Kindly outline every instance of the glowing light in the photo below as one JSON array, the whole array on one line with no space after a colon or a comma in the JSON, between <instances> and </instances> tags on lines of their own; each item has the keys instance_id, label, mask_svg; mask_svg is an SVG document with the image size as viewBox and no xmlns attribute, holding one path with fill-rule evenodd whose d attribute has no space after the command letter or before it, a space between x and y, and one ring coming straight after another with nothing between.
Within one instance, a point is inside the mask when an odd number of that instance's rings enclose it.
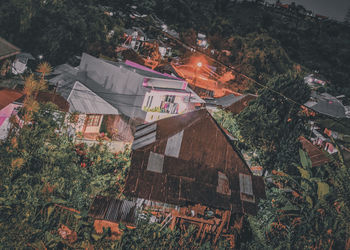
<instances>
[{"instance_id":1,"label":"glowing light","mask_svg":"<svg viewBox=\"0 0 350 250\"><path fill-rule=\"evenodd\" d=\"M197 65L198 67L202 67L202 62L198 62Z\"/></svg>"}]
</instances>

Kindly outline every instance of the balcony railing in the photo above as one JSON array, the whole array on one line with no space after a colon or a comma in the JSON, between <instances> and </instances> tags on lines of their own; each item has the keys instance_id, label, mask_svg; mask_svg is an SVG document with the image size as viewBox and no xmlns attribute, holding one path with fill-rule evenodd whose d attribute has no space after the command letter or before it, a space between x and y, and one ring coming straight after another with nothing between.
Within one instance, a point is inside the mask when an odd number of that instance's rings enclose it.
<instances>
[{"instance_id":1,"label":"balcony railing","mask_svg":"<svg viewBox=\"0 0 350 250\"><path fill-rule=\"evenodd\" d=\"M162 113L178 114L179 105L178 103L174 103L162 101L160 107Z\"/></svg>"}]
</instances>

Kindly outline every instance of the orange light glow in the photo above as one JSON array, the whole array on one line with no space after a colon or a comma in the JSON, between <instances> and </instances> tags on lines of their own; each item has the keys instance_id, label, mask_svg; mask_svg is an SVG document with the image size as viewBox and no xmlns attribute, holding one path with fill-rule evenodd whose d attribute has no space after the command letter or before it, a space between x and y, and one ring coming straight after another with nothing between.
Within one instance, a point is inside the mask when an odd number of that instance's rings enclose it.
<instances>
[{"instance_id":1,"label":"orange light glow","mask_svg":"<svg viewBox=\"0 0 350 250\"><path fill-rule=\"evenodd\" d=\"M202 67L202 62L198 62L197 65L197 67Z\"/></svg>"}]
</instances>

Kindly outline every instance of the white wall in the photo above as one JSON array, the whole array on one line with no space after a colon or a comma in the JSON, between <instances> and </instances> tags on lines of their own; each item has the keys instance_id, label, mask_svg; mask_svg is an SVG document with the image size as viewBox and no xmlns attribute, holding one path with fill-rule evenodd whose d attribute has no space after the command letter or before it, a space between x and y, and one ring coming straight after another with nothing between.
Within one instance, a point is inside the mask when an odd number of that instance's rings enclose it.
<instances>
[{"instance_id":1,"label":"white wall","mask_svg":"<svg viewBox=\"0 0 350 250\"><path fill-rule=\"evenodd\" d=\"M150 107L151 109L155 108L160 107L161 103L165 98L166 95L175 95L175 98L174 103L180 104L179 105L178 114L189 112L194 110L194 104L188 102L188 97L191 95L188 93L184 93L171 91L151 90L150 92L146 93L142 107L144 111L147 103L147 101L149 96L153 96L153 99ZM185 97L187 100L184 100Z\"/></svg>"}]
</instances>

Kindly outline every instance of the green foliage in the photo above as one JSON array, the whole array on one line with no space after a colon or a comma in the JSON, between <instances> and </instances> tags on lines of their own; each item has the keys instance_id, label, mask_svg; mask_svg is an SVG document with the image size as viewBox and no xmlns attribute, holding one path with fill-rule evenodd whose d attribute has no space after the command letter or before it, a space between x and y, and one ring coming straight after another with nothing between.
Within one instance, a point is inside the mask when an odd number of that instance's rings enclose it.
<instances>
[{"instance_id":1,"label":"green foliage","mask_svg":"<svg viewBox=\"0 0 350 250\"><path fill-rule=\"evenodd\" d=\"M1 176L0 183L0 211L2 215L0 219L1 231L7 231L7 235L1 235L2 246L23 248L27 243L34 243L39 240L43 241L46 246L59 242L57 234L52 235L51 230L57 230L50 220L42 216L48 204L63 204L83 212L88 210L92 198L98 194L119 195L122 191L127 169L129 165L129 158L130 150L120 153L114 154L108 151L107 147L99 144L89 148L84 145L75 146L73 140L68 135L63 125L64 116L51 104L40 105L39 111L33 113L32 122L24 123L22 127L15 123L7 139L0 144L0 172ZM83 230L77 234L84 234L80 241L85 241L90 235L86 236ZM51 219L51 208L46 212ZM20 236L15 232L21 232Z\"/></svg>"},{"instance_id":2,"label":"green foliage","mask_svg":"<svg viewBox=\"0 0 350 250\"><path fill-rule=\"evenodd\" d=\"M300 151L300 157L303 158L304 165L298 169L303 173L299 176L288 175L282 172L274 171L272 178L268 185L267 199L263 201L259 205L261 209L257 218L252 217L248 219L252 228L254 240L244 246L249 249L269 249L273 248L280 249L284 248L291 249L303 249L307 248L326 249L344 249L346 242L350 238L349 223L349 219L346 214L349 210L349 197L345 198L344 194L350 190L345 190L343 184L350 180L349 170L345 168L341 168L344 172L339 171L339 167L327 165L313 169L309 163L307 155L304 151Z\"/></svg>"},{"instance_id":3,"label":"green foliage","mask_svg":"<svg viewBox=\"0 0 350 250\"><path fill-rule=\"evenodd\" d=\"M120 34L122 23L121 19L117 17L112 18L104 14L103 10L98 7L99 1L78 1L58 0L52 1L24 0L3 0L0 9L0 36L5 37L25 51L29 51L35 55L44 54L45 58L54 64L66 62L69 57L80 54L90 48L95 47L89 52L99 55L101 47L107 47L116 42ZM106 37L110 30L116 31L113 39Z\"/></svg>"},{"instance_id":4,"label":"green foliage","mask_svg":"<svg viewBox=\"0 0 350 250\"><path fill-rule=\"evenodd\" d=\"M258 98L250 103L236 118L236 122L238 126L242 140L246 144L252 149L258 151L261 164L268 170L275 169L282 169L290 173L296 173L292 163L298 163L298 150L299 146L298 139L304 129L305 120L298 114L300 110L299 105L292 103L273 91L277 91L294 100L298 103L303 103L308 100L310 93L309 89L298 75L288 73L288 74L277 76L271 79L267 85L272 91L268 89L260 89Z\"/></svg>"}]
</instances>

